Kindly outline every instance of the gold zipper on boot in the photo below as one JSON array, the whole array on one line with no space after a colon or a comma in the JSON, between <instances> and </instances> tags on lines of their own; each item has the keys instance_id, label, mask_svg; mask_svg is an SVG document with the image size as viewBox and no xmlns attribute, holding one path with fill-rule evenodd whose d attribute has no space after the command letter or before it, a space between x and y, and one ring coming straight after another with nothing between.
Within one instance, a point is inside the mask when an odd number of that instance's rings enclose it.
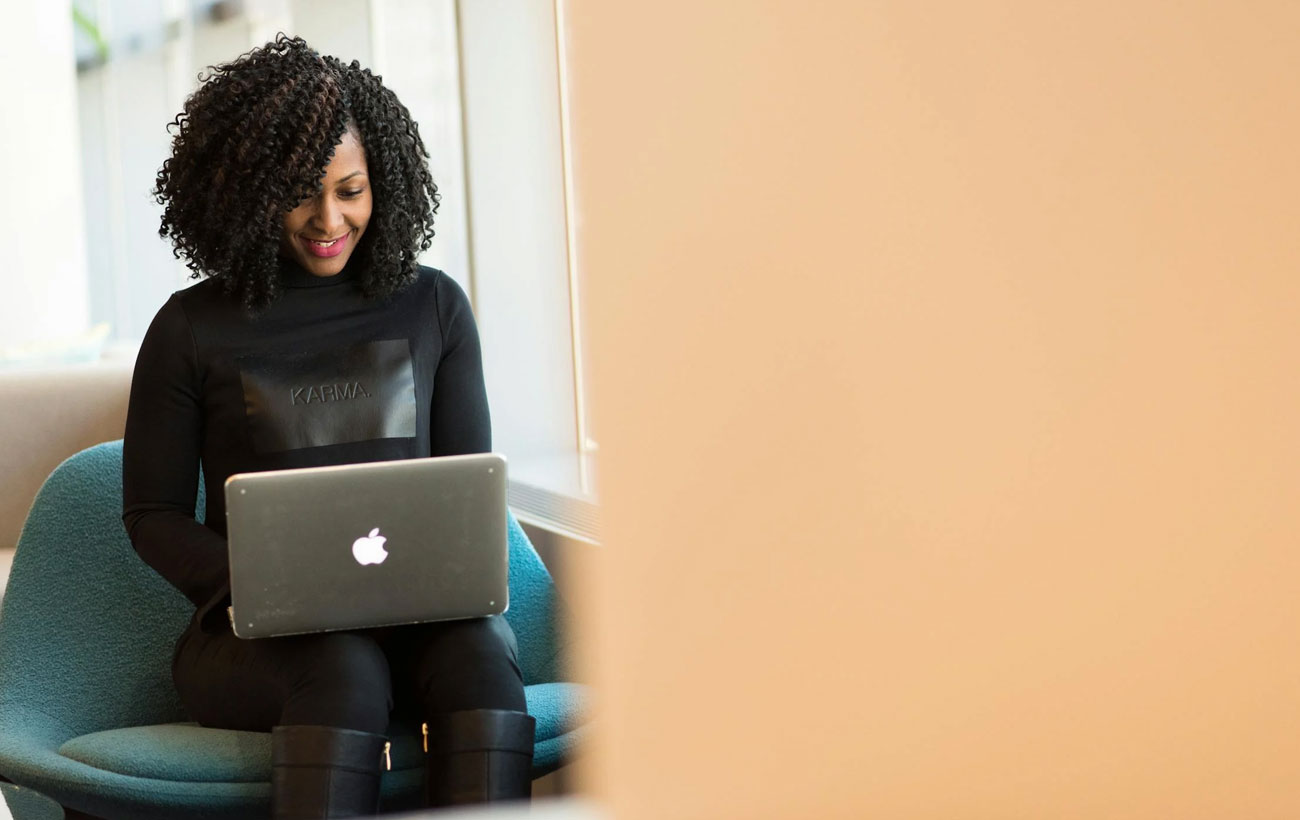
<instances>
[{"instance_id":1,"label":"gold zipper on boot","mask_svg":"<svg viewBox=\"0 0 1300 820\"><path fill-rule=\"evenodd\" d=\"M391 742L386 741L384 746L383 753L385 759L386 767L388 771L392 770L391 758L390 754L391 746Z\"/></svg>"},{"instance_id":2,"label":"gold zipper on boot","mask_svg":"<svg viewBox=\"0 0 1300 820\"><path fill-rule=\"evenodd\" d=\"M427 722L422 724L423 744L423 749L425 753L428 753L428 726Z\"/></svg>"}]
</instances>

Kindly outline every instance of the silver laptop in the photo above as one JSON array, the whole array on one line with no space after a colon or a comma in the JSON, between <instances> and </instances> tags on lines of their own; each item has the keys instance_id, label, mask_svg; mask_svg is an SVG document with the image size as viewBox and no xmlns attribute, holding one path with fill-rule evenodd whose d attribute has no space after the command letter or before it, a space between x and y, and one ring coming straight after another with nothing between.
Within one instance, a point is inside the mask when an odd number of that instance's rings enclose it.
<instances>
[{"instance_id":1,"label":"silver laptop","mask_svg":"<svg viewBox=\"0 0 1300 820\"><path fill-rule=\"evenodd\" d=\"M232 607L229 614L237 637L252 638L487 616L504 612L508 606L506 459L495 453L234 474L225 483Z\"/></svg>"}]
</instances>

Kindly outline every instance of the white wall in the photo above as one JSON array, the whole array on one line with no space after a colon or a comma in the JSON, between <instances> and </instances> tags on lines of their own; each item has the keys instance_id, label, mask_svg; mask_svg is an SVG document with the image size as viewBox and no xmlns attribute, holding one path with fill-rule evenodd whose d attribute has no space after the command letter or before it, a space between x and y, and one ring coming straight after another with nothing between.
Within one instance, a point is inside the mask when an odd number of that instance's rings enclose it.
<instances>
[{"instance_id":1,"label":"white wall","mask_svg":"<svg viewBox=\"0 0 1300 820\"><path fill-rule=\"evenodd\" d=\"M289 5L292 27L288 33L302 37L318 52L336 57L345 63L356 60L364 66L371 66L371 33L368 3L355 0L290 0Z\"/></svg>"},{"instance_id":2,"label":"white wall","mask_svg":"<svg viewBox=\"0 0 1300 820\"><path fill-rule=\"evenodd\" d=\"M0 49L0 85L6 116L0 131L0 155L4 160L4 194L0 196L0 216L6 253L0 265L0 285L6 294L0 301L0 346L65 337L86 331L89 322L72 29L70 6L65 2L5 3L5 29L11 32Z\"/></svg>"}]
</instances>

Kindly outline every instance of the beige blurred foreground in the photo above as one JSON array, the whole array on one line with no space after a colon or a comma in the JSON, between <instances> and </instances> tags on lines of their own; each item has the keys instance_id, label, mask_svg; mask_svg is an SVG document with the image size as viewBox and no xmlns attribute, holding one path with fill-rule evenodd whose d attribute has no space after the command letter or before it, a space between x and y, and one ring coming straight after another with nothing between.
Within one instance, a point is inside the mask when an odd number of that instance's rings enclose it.
<instances>
[{"instance_id":1,"label":"beige blurred foreground","mask_svg":"<svg viewBox=\"0 0 1300 820\"><path fill-rule=\"evenodd\" d=\"M1300 815L1300 342L1298 5L1287 2L1037 2L639 3L567 1L579 243L597 398L606 561L594 570L585 613L604 710L588 782L617 818L1262 818Z\"/></svg>"}]
</instances>

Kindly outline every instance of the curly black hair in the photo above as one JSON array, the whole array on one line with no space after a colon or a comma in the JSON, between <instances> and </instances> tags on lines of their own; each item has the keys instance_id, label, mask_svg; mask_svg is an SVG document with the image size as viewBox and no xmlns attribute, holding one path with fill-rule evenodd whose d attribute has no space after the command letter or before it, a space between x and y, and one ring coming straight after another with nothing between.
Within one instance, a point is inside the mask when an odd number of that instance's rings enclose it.
<instances>
[{"instance_id":1,"label":"curly black hair","mask_svg":"<svg viewBox=\"0 0 1300 820\"><path fill-rule=\"evenodd\" d=\"M158 173L153 194L164 209L158 234L171 238L176 258L184 257L193 279L204 275L221 279L224 290L253 314L271 304L281 293L278 252L283 215L320 190L322 177L345 130L354 129L366 154L374 205L369 225L349 262L365 295L374 298L389 295L414 280L417 254L430 246L439 196L426 164L429 155L408 110L371 70L317 53L302 39L280 33L275 40L198 75L201 84L167 128L172 135L172 154Z\"/></svg>"}]
</instances>

